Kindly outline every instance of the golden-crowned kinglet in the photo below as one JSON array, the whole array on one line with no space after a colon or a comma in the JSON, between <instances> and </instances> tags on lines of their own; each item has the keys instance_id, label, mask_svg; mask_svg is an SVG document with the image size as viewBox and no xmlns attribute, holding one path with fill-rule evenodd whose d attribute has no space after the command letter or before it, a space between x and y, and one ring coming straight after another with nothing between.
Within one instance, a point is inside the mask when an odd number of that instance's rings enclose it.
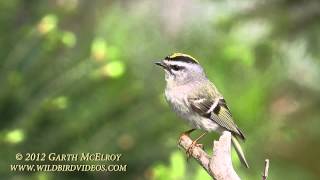
<instances>
[{"instance_id":1,"label":"golden-crowned kinglet","mask_svg":"<svg viewBox=\"0 0 320 180\"><path fill-rule=\"evenodd\" d=\"M184 133L190 133L197 128L206 131L196 141L208 132L214 131L220 133L226 130L232 133L232 144L233 144L241 162L247 167L249 167L237 138L244 140L245 139L244 135L234 122L229 109L223 97L211 81L207 77L203 69L197 60L190 55L179 53L175 53L154 64L156 64L163 68L165 72L165 78L166 82L165 95L167 101L172 108L176 113L190 124L194 128Z\"/></svg>"}]
</instances>

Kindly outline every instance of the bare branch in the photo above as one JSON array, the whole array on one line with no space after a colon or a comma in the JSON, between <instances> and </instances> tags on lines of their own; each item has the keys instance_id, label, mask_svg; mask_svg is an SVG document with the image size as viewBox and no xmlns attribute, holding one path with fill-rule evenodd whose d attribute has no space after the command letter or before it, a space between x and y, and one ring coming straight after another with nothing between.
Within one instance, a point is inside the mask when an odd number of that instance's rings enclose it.
<instances>
[{"instance_id":1,"label":"bare branch","mask_svg":"<svg viewBox=\"0 0 320 180\"><path fill-rule=\"evenodd\" d=\"M240 177L236 173L233 168L231 158L231 133L225 130L218 141L214 141L213 154L211 158L202 148L195 146L190 150L190 154L208 173L212 177L218 180L240 180ZM186 152L192 144L192 140L186 135L182 135L180 138L179 144Z\"/></svg>"},{"instance_id":2,"label":"bare branch","mask_svg":"<svg viewBox=\"0 0 320 180\"><path fill-rule=\"evenodd\" d=\"M209 169L210 157L202 148L195 146L196 147L192 148L191 153L190 155L199 162L199 163L212 177L212 174L210 170ZM182 135L180 138L179 142L179 146L185 150L186 152L188 149L191 145L193 141L192 140L189 136L185 135Z\"/></svg>"},{"instance_id":3,"label":"bare branch","mask_svg":"<svg viewBox=\"0 0 320 180\"><path fill-rule=\"evenodd\" d=\"M267 180L269 168L269 159L266 159L265 161L265 165L264 172L262 178L262 180Z\"/></svg>"}]
</instances>

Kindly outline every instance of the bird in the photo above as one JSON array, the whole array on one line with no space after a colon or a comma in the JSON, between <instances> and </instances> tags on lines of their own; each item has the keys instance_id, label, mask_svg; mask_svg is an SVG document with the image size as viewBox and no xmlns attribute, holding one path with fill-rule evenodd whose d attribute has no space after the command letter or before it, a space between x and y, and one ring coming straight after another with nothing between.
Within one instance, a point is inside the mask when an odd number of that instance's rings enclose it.
<instances>
[{"instance_id":1,"label":"bird","mask_svg":"<svg viewBox=\"0 0 320 180\"><path fill-rule=\"evenodd\" d=\"M215 86L208 78L203 67L200 64L198 60L188 54L178 53L173 53L161 60L154 63L163 69L165 73L165 77L166 85L164 95L165 93L165 98L169 105L177 115L191 125L192 129L184 132L181 136L185 134L188 135L195 130L198 129L205 131L197 139L193 141L192 146L197 145L197 141L208 133L213 132L221 133L224 131L228 131L232 133L231 141L235 149L240 160L245 167L249 168L246 158L238 140L238 139L245 140L244 134L236 124L234 121L227 103L222 95Z\"/></svg>"}]
</instances>

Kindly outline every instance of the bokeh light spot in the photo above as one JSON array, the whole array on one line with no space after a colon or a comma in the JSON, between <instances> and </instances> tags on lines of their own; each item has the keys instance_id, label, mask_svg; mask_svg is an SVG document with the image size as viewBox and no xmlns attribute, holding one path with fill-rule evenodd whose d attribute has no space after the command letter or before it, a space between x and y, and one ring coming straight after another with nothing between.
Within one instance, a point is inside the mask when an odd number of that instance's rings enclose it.
<instances>
[{"instance_id":1,"label":"bokeh light spot","mask_svg":"<svg viewBox=\"0 0 320 180\"><path fill-rule=\"evenodd\" d=\"M119 61L114 61L112 62L111 62L106 65L102 68L102 71L103 75L112 77L116 78L121 76L121 74L122 76L125 70L125 66L123 62Z\"/></svg>"},{"instance_id":2,"label":"bokeh light spot","mask_svg":"<svg viewBox=\"0 0 320 180\"><path fill-rule=\"evenodd\" d=\"M37 27L37 28L41 35L42 34L46 34L53 30L57 27L58 19L58 17L56 15L52 14L47 14L49 15L44 16L39 23Z\"/></svg>"},{"instance_id":3,"label":"bokeh light spot","mask_svg":"<svg viewBox=\"0 0 320 180\"><path fill-rule=\"evenodd\" d=\"M52 100L52 103L54 106L55 107L58 109L66 109L64 108L68 107L68 98L65 96L60 96Z\"/></svg>"},{"instance_id":4,"label":"bokeh light spot","mask_svg":"<svg viewBox=\"0 0 320 180\"><path fill-rule=\"evenodd\" d=\"M91 50L91 54L94 59L100 61L98 60L102 60L106 58L107 46L107 45L104 39L102 38L98 38L94 39L94 40L92 44Z\"/></svg>"},{"instance_id":5,"label":"bokeh light spot","mask_svg":"<svg viewBox=\"0 0 320 180\"><path fill-rule=\"evenodd\" d=\"M62 36L62 40L63 44L64 44L68 47L74 47L76 43L77 40L75 34L72 32L67 31L65 32L64 32Z\"/></svg>"},{"instance_id":6,"label":"bokeh light spot","mask_svg":"<svg viewBox=\"0 0 320 180\"><path fill-rule=\"evenodd\" d=\"M20 129L17 129L13 130L7 133L5 137L5 140L10 143L15 144L19 143L23 141L25 136L23 131Z\"/></svg>"}]
</instances>

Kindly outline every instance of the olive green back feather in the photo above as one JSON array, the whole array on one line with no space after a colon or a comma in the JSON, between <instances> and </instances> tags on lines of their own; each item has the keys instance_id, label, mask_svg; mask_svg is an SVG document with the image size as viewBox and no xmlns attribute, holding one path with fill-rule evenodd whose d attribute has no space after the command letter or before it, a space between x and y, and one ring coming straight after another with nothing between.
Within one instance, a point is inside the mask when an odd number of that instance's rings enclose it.
<instances>
[{"instance_id":1,"label":"olive green back feather","mask_svg":"<svg viewBox=\"0 0 320 180\"><path fill-rule=\"evenodd\" d=\"M202 116L206 117L212 120L222 127L229 131L234 135L239 137L244 140L245 139L244 135L234 122L232 116L228 107L225 100L222 97L218 99L218 102L215 108L210 112L208 112L217 99L211 94L216 94L219 92L215 92L211 93L201 93L188 98L188 100L193 110L198 113ZM205 89L206 92L211 92L207 90L209 89Z\"/></svg>"}]
</instances>

